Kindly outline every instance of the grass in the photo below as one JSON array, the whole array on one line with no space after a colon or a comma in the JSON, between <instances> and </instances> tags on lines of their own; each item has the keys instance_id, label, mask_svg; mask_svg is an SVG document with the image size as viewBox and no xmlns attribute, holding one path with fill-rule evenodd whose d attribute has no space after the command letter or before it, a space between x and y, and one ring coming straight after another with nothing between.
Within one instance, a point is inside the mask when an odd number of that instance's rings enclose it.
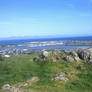
<instances>
[{"instance_id":1,"label":"grass","mask_svg":"<svg viewBox=\"0 0 92 92\"><path fill-rule=\"evenodd\" d=\"M30 85L22 89L33 90L30 92L92 92L92 65L88 65L83 63L71 62L64 62L64 61L53 63L47 60L43 61L39 61L41 60L35 62L31 60L39 53L35 53L37 54L27 55L23 55L7 58L6 57L4 61L0 61L0 88L3 85L8 83L12 85L17 83L19 82L23 82L31 78L32 77L37 76L39 79L39 81L35 83L33 83L30 87ZM69 81L66 83L62 81L53 81L51 80L58 72L67 72L71 73L71 76L69 77ZM75 68L79 65L81 65L85 68L84 69L80 71Z\"/></svg>"}]
</instances>

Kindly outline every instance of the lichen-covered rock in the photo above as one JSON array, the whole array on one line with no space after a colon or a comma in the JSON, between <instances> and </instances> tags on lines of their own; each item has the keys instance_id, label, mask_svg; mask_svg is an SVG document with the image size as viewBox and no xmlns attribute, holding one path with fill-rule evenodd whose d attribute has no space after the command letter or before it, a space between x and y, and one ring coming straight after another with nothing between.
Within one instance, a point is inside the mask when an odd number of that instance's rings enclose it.
<instances>
[{"instance_id":1,"label":"lichen-covered rock","mask_svg":"<svg viewBox=\"0 0 92 92\"><path fill-rule=\"evenodd\" d=\"M49 54L49 52L47 51L42 51L40 55L39 56L40 59L44 59L48 58Z\"/></svg>"},{"instance_id":2,"label":"lichen-covered rock","mask_svg":"<svg viewBox=\"0 0 92 92\"><path fill-rule=\"evenodd\" d=\"M48 57L49 56L49 52L45 51L43 51L43 55L44 57Z\"/></svg>"},{"instance_id":3,"label":"lichen-covered rock","mask_svg":"<svg viewBox=\"0 0 92 92\"><path fill-rule=\"evenodd\" d=\"M74 60L78 62L80 61L80 59L77 55L77 57L74 57Z\"/></svg>"},{"instance_id":4,"label":"lichen-covered rock","mask_svg":"<svg viewBox=\"0 0 92 92\"><path fill-rule=\"evenodd\" d=\"M74 60L74 58L70 56L65 56L64 55L63 60L71 62L75 61Z\"/></svg>"},{"instance_id":5,"label":"lichen-covered rock","mask_svg":"<svg viewBox=\"0 0 92 92\"><path fill-rule=\"evenodd\" d=\"M52 80L58 80L66 82L68 81L68 78L66 78L64 73L61 72L57 74L56 75Z\"/></svg>"},{"instance_id":6,"label":"lichen-covered rock","mask_svg":"<svg viewBox=\"0 0 92 92\"><path fill-rule=\"evenodd\" d=\"M44 61L45 60L53 62L58 62L59 60L59 62L63 60L65 61L74 62L74 61L79 62L83 61L89 64L92 64L92 50L90 47L89 49L85 49L71 50L60 50L48 51L44 51L46 50L41 51L41 54L33 59L33 61Z\"/></svg>"},{"instance_id":7,"label":"lichen-covered rock","mask_svg":"<svg viewBox=\"0 0 92 92\"><path fill-rule=\"evenodd\" d=\"M33 61L39 61L41 59L39 58L41 57L37 56L33 58Z\"/></svg>"},{"instance_id":8,"label":"lichen-covered rock","mask_svg":"<svg viewBox=\"0 0 92 92\"><path fill-rule=\"evenodd\" d=\"M72 50L72 52L71 50L69 54L74 57L78 57L78 55L76 51Z\"/></svg>"},{"instance_id":9,"label":"lichen-covered rock","mask_svg":"<svg viewBox=\"0 0 92 92\"><path fill-rule=\"evenodd\" d=\"M84 62L91 64L92 64L92 50L90 49L80 49L77 51L80 59L84 60Z\"/></svg>"},{"instance_id":10,"label":"lichen-covered rock","mask_svg":"<svg viewBox=\"0 0 92 92\"><path fill-rule=\"evenodd\" d=\"M37 82L39 79L38 77L32 77L32 78L26 81L26 83L30 84L31 83Z\"/></svg>"},{"instance_id":11,"label":"lichen-covered rock","mask_svg":"<svg viewBox=\"0 0 92 92\"><path fill-rule=\"evenodd\" d=\"M8 84L6 84L2 86L2 90L8 90L12 87Z\"/></svg>"},{"instance_id":12,"label":"lichen-covered rock","mask_svg":"<svg viewBox=\"0 0 92 92\"><path fill-rule=\"evenodd\" d=\"M77 66L78 71L79 70L83 70L85 68L82 66Z\"/></svg>"},{"instance_id":13,"label":"lichen-covered rock","mask_svg":"<svg viewBox=\"0 0 92 92\"><path fill-rule=\"evenodd\" d=\"M10 89L10 92L19 92L19 88L13 87Z\"/></svg>"}]
</instances>

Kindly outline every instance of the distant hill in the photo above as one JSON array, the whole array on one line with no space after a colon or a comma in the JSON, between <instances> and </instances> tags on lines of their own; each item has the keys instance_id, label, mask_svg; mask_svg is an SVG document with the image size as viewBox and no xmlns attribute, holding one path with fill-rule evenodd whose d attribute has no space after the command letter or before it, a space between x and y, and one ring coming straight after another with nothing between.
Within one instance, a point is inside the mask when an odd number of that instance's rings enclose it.
<instances>
[{"instance_id":1,"label":"distant hill","mask_svg":"<svg viewBox=\"0 0 92 92\"><path fill-rule=\"evenodd\" d=\"M92 40L92 36L81 36L73 37L69 37L55 36L23 36L21 37L10 37L4 38L0 38L0 40L20 40L33 39L44 39L57 40Z\"/></svg>"}]
</instances>

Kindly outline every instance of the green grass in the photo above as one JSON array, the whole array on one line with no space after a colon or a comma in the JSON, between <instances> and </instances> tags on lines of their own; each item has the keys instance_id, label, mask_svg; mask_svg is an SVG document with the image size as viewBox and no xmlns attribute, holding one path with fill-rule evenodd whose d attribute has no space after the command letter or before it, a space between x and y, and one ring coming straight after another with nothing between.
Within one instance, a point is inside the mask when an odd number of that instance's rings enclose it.
<instances>
[{"instance_id":1,"label":"green grass","mask_svg":"<svg viewBox=\"0 0 92 92\"><path fill-rule=\"evenodd\" d=\"M15 84L19 82L23 82L29 79L34 76L37 76L39 79L39 81L35 83L33 83L30 87L30 85L25 88L26 89L35 90L37 90L32 92L92 92L92 65L88 65L83 63L71 62L64 62L64 61L53 63L47 60L43 61L37 61L35 62L31 60L38 54L33 54L31 55L22 55L14 57L7 58L6 57L4 61L0 61L0 87L3 87L1 86L8 83L11 84ZM58 72L70 72L71 74L71 75L69 78L68 76L69 80L67 83L65 83L62 81L53 81L51 80ZM81 65L85 68L84 69L80 71L75 68L79 65Z\"/></svg>"}]
</instances>

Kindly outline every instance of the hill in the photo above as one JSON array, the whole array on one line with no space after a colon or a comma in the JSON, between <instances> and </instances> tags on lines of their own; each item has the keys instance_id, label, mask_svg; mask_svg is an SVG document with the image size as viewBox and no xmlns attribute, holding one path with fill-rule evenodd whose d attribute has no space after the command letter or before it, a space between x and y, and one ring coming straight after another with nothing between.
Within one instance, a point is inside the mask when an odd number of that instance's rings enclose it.
<instances>
[{"instance_id":1,"label":"hill","mask_svg":"<svg viewBox=\"0 0 92 92\"><path fill-rule=\"evenodd\" d=\"M43 51L36 53L28 55L22 55L6 58L5 59L0 61L0 86L1 90L0 92L92 92L92 60L92 49L80 49L78 50L53 50Z\"/></svg>"}]
</instances>

